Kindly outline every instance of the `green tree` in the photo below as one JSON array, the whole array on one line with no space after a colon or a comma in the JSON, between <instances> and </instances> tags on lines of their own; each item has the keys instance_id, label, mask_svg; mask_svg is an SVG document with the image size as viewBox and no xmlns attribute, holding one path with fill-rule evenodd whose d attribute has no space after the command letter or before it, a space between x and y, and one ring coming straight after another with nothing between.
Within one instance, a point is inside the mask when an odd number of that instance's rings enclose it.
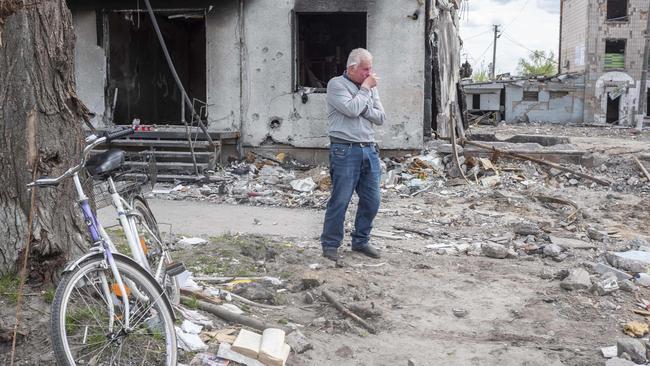
<instances>
[{"instance_id":1,"label":"green tree","mask_svg":"<svg viewBox=\"0 0 650 366\"><path fill-rule=\"evenodd\" d=\"M518 71L521 76L529 77L534 76L551 76L557 74L557 63L555 60L555 56L553 52L549 50L548 54L542 50L534 50L528 57L528 59L522 58L519 59L518 67Z\"/></svg>"},{"instance_id":2,"label":"green tree","mask_svg":"<svg viewBox=\"0 0 650 366\"><path fill-rule=\"evenodd\" d=\"M476 83L479 82L484 82L489 81L489 73L486 67L484 67L482 63L481 65L477 70L473 72L472 77L472 81Z\"/></svg>"}]
</instances>

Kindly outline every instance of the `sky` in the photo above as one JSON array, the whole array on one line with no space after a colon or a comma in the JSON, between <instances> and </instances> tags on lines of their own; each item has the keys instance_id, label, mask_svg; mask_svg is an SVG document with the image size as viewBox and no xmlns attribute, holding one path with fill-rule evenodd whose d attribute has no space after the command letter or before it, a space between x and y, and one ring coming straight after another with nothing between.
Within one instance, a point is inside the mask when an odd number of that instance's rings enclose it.
<instances>
[{"instance_id":1,"label":"sky","mask_svg":"<svg viewBox=\"0 0 650 366\"><path fill-rule=\"evenodd\" d=\"M557 59L559 39L559 24L560 0L467 0L461 13L460 32L463 43L461 54L463 62L467 59L475 70L481 69L481 61L486 70L492 61L493 25L500 24L504 34L497 40L496 67L496 74L509 72L513 75L517 74L517 66L519 58L524 58L531 54L530 50L539 50L552 51Z\"/></svg>"}]
</instances>

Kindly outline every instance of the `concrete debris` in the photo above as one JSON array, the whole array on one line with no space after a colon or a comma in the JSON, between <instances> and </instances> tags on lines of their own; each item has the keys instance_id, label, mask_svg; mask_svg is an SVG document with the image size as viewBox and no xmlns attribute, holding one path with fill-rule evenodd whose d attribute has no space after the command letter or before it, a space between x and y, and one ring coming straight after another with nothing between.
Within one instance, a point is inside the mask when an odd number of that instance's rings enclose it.
<instances>
[{"instance_id":1,"label":"concrete debris","mask_svg":"<svg viewBox=\"0 0 650 366\"><path fill-rule=\"evenodd\" d=\"M615 268L602 263L597 263L597 264L593 266L593 271L599 274L609 273L613 273L619 281L629 280L633 278L633 276L632 276L627 273Z\"/></svg>"},{"instance_id":2,"label":"concrete debris","mask_svg":"<svg viewBox=\"0 0 650 366\"><path fill-rule=\"evenodd\" d=\"M562 252L562 248L559 246L554 244L550 244L545 246L543 250L543 254L548 257L558 257Z\"/></svg>"},{"instance_id":3,"label":"concrete debris","mask_svg":"<svg viewBox=\"0 0 650 366\"><path fill-rule=\"evenodd\" d=\"M603 355L603 357L608 358L612 358L617 356L617 346L612 346L608 347L605 347L601 348L601 351Z\"/></svg>"},{"instance_id":4,"label":"concrete debris","mask_svg":"<svg viewBox=\"0 0 650 366\"><path fill-rule=\"evenodd\" d=\"M647 272L650 267L650 252L633 250L625 252L606 252L605 257L608 263L613 266L622 270L633 272Z\"/></svg>"},{"instance_id":5,"label":"concrete debris","mask_svg":"<svg viewBox=\"0 0 650 366\"><path fill-rule=\"evenodd\" d=\"M634 362L622 358L616 357L609 359L605 364L605 366L636 366L638 365Z\"/></svg>"},{"instance_id":6,"label":"concrete debris","mask_svg":"<svg viewBox=\"0 0 650 366\"><path fill-rule=\"evenodd\" d=\"M488 257L502 259L511 256L516 256L516 254L510 249L503 245L494 243L484 243L481 247L482 254Z\"/></svg>"},{"instance_id":7,"label":"concrete debris","mask_svg":"<svg viewBox=\"0 0 650 366\"><path fill-rule=\"evenodd\" d=\"M591 281L589 275L587 271L581 268L577 268L570 271L568 276L563 280L560 285L563 289L571 291L574 290L582 290L587 289L591 287Z\"/></svg>"},{"instance_id":8,"label":"concrete debris","mask_svg":"<svg viewBox=\"0 0 650 366\"><path fill-rule=\"evenodd\" d=\"M215 354L205 352L201 352L196 354L190 362L189 366L227 366L230 361L219 357Z\"/></svg>"},{"instance_id":9,"label":"concrete debris","mask_svg":"<svg viewBox=\"0 0 650 366\"><path fill-rule=\"evenodd\" d=\"M286 336L286 341L294 352L298 354L301 354L309 350L313 349L313 345L309 341L299 330L295 330Z\"/></svg>"},{"instance_id":10,"label":"concrete debris","mask_svg":"<svg viewBox=\"0 0 650 366\"><path fill-rule=\"evenodd\" d=\"M617 356L621 356L624 352L628 354L633 362L640 363L644 363L647 361L646 354L646 348L644 344L638 340L631 338L618 338L617 341Z\"/></svg>"},{"instance_id":11,"label":"concrete debris","mask_svg":"<svg viewBox=\"0 0 650 366\"><path fill-rule=\"evenodd\" d=\"M609 294L619 289L619 286L617 280L616 275L610 272L607 272L600 277L602 278L593 284L593 290L601 296Z\"/></svg>"}]
</instances>

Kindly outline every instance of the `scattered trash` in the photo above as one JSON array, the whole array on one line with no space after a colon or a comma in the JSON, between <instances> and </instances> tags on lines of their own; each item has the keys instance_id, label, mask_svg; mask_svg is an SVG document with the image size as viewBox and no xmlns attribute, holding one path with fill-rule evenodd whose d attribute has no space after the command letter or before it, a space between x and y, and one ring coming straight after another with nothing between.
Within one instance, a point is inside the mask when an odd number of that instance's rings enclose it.
<instances>
[{"instance_id":1,"label":"scattered trash","mask_svg":"<svg viewBox=\"0 0 650 366\"><path fill-rule=\"evenodd\" d=\"M178 342L178 347L186 351L191 352L207 351L208 345L204 343L201 339L198 334L188 333L184 331L180 328L176 326L175 328Z\"/></svg>"},{"instance_id":2,"label":"scattered trash","mask_svg":"<svg viewBox=\"0 0 650 366\"><path fill-rule=\"evenodd\" d=\"M629 321L624 325L623 330L626 334L632 337L637 337L637 338L641 337L649 332L649 327L647 323L636 321Z\"/></svg>"},{"instance_id":3,"label":"scattered trash","mask_svg":"<svg viewBox=\"0 0 650 366\"><path fill-rule=\"evenodd\" d=\"M309 192L313 191L316 187L316 184L311 177L306 178L298 180L294 180L290 182L290 184L294 190L302 192Z\"/></svg>"},{"instance_id":4,"label":"scattered trash","mask_svg":"<svg viewBox=\"0 0 650 366\"><path fill-rule=\"evenodd\" d=\"M216 354L202 352L196 354L191 361L189 366L228 366L230 362L229 360L218 357Z\"/></svg>"},{"instance_id":5,"label":"scattered trash","mask_svg":"<svg viewBox=\"0 0 650 366\"><path fill-rule=\"evenodd\" d=\"M190 246L207 244L207 240L201 238L195 237L188 238L184 237L182 237L177 243L178 245L185 246Z\"/></svg>"}]
</instances>

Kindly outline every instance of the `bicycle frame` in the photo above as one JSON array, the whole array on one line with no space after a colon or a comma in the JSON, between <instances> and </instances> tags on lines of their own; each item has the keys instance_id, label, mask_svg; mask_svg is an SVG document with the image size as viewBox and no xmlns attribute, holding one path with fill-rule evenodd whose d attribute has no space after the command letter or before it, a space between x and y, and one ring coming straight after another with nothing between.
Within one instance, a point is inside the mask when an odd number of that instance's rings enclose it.
<instances>
[{"instance_id":1,"label":"bicycle frame","mask_svg":"<svg viewBox=\"0 0 650 366\"><path fill-rule=\"evenodd\" d=\"M94 245L100 248L110 268L112 273L115 278L120 291L125 311L125 324L128 329L130 322L130 313L128 297L123 281L113 257L110 244L99 235L100 231L105 231L101 227L89 204L88 198L83 190L78 174L76 171L73 175L74 185L77 192L81 209ZM106 278L102 274L101 278L102 284L102 290L108 302L111 298L110 290ZM114 317L114 309L111 303L108 307L110 318L110 323L109 327L112 332Z\"/></svg>"}]
</instances>

